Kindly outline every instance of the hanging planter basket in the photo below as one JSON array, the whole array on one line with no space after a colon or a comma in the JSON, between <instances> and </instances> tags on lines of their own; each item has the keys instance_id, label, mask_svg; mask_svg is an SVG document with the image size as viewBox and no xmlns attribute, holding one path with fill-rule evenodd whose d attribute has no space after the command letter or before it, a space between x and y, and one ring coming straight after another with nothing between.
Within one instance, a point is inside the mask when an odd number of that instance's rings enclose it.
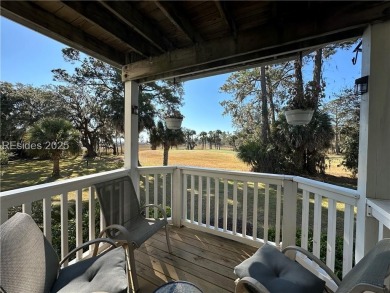
<instances>
[{"instance_id":1,"label":"hanging planter basket","mask_svg":"<svg viewBox=\"0 0 390 293\"><path fill-rule=\"evenodd\" d=\"M311 120L313 116L314 110L308 109L296 109L292 110L286 110L285 113L286 119L288 124L293 125L304 125L308 124Z\"/></svg>"},{"instance_id":2,"label":"hanging planter basket","mask_svg":"<svg viewBox=\"0 0 390 293\"><path fill-rule=\"evenodd\" d=\"M176 130L181 128L182 120L183 122L183 117L181 118L167 117L166 119L165 117L166 126L167 128L172 130Z\"/></svg>"}]
</instances>

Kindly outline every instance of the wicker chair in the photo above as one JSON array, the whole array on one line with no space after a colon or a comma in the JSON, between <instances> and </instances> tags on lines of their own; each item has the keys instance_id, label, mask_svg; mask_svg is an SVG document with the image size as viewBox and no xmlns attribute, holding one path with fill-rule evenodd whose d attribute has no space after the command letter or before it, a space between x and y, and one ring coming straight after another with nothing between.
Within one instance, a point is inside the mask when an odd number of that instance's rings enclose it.
<instances>
[{"instance_id":1,"label":"wicker chair","mask_svg":"<svg viewBox=\"0 0 390 293\"><path fill-rule=\"evenodd\" d=\"M124 249L120 247L105 252L101 254L75 263L64 268L60 268L65 261L78 250L85 248L92 244L106 242L116 247L115 243L109 239L96 239L86 243L70 252L60 263L55 251L29 214L17 213L1 225L0 230L1 250L0 269L0 292L14 293L25 292L33 293L60 292L128 292L129 282Z\"/></svg>"},{"instance_id":2,"label":"wicker chair","mask_svg":"<svg viewBox=\"0 0 390 293\"><path fill-rule=\"evenodd\" d=\"M133 284L133 288L136 292L139 288L136 272L134 254L134 250L142 245L148 239L163 227L165 227L166 237L169 253L172 253L169 236L167 216L165 210L159 206L151 204L140 207L138 199L132 182L129 176L125 176L120 178L99 183L94 185L101 207L107 227L100 234L106 233L107 237L124 245L127 251L127 257L131 271L131 276ZM158 219L145 217L143 213L146 207L156 207L161 213L164 218Z\"/></svg>"}]
</instances>

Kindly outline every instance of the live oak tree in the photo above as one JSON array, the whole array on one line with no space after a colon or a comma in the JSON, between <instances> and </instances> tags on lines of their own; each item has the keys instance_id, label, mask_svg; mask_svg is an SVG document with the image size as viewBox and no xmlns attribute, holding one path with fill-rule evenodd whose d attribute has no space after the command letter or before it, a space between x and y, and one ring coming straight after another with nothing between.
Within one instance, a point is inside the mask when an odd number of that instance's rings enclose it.
<instances>
[{"instance_id":1,"label":"live oak tree","mask_svg":"<svg viewBox=\"0 0 390 293\"><path fill-rule=\"evenodd\" d=\"M14 84L6 82L0 82L1 106L1 119L0 124L1 128L0 133L0 141L5 142L20 142L23 140L23 136L28 127L44 117L66 117L66 112L63 108L55 91L52 86L35 87L31 85L26 85L19 83ZM20 157L27 155L22 148L12 151L12 152Z\"/></svg>"},{"instance_id":2,"label":"live oak tree","mask_svg":"<svg viewBox=\"0 0 390 293\"><path fill-rule=\"evenodd\" d=\"M53 69L54 79L65 83L65 94L62 90L65 105L70 109L71 115L71 120L75 126L82 134L82 140L83 144L87 149L87 156L96 156L96 147L103 131L105 140L111 137L112 148L115 149L117 137L124 133L124 88L121 79L121 75L119 70L99 60L89 57L83 58L81 54L76 50L71 48L65 48L63 51L64 60L78 65L72 74L62 69ZM154 127L156 118L162 118L164 112L169 107L181 105L184 92L182 83L171 81L158 81L140 85L139 104L138 114L139 120L139 132L146 130L150 130ZM81 100L75 107L75 99Z\"/></svg>"},{"instance_id":3,"label":"live oak tree","mask_svg":"<svg viewBox=\"0 0 390 293\"><path fill-rule=\"evenodd\" d=\"M95 157L97 154L96 149L98 145L100 132L108 118L112 121L110 132L115 134L115 128L120 129L120 124L123 120L115 106L118 100L123 100L123 88L120 78L120 72L116 69L101 61L91 57L87 57L83 58L77 50L70 48L62 49L64 60L73 64L77 64L72 74L63 69L53 69L54 80L62 82L64 84L58 87L58 92L62 99L62 103L69 113L69 119L73 124L76 129L80 131L82 144L87 150L86 157Z\"/></svg>"}]
</instances>

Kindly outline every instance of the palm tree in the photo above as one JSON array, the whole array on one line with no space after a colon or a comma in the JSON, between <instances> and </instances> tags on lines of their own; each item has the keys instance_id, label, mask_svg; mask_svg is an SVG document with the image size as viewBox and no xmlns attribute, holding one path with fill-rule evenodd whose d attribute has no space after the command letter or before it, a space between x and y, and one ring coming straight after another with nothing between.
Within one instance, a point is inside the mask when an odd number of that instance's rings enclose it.
<instances>
[{"instance_id":1,"label":"palm tree","mask_svg":"<svg viewBox=\"0 0 390 293\"><path fill-rule=\"evenodd\" d=\"M164 150L163 155L163 165L166 166L168 165L168 161L169 149L173 146L177 146L185 142L184 134L181 129L177 130L171 130L166 127L163 122L159 121L156 126L150 132L150 142L153 146L157 147L158 145L162 145Z\"/></svg>"},{"instance_id":2,"label":"palm tree","mask_svg":"<svg viewBox=\"0 0 390 293\"><path fill-rule=\"evenodd\" d=\"M36 123L28 129L25 135L25 141L30 144L30 152L31 152L40 156L49 156L53 161L53 168L52 177L59 177L60 173L60 167L59 163L61 156L65 153L74 154L78 154L81 150L79 142L79 133L75 130L70 122L61 118L44 118Z\"/></svg>"},{"instance_id":3,"label":"palm tree","mask_svg":"<svg viewBox=\"0 0 390 293\"><path fill-rule=\"evenodd\" d=\"M205 149L207 144L207 132L203 131L199 134L199 135L201 139L202 143L202 149Z\"/></svg>"}]
</instances>

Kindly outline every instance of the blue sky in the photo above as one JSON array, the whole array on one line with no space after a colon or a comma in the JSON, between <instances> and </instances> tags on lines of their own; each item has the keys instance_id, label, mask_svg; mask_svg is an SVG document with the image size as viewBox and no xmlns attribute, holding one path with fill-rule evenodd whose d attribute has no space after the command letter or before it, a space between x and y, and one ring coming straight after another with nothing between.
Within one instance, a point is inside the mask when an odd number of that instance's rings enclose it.
<instances>
[{"instance_id":1,"label":"blue sky","mask_svg":"<svg viewBox=\"0 0 390 293\"><path fill-rule=\"evenodd\" d=\"M38 86L53 83L51 69L58 68L72 70L72 65L63 60L61 49L67 46L60 43L13 22L1 16L0 22L1 36L1 59L0 80L14 83L18 82ZM214 130L218 129L233 132L230 116L222 117L223 109L218 102L231 97L218 91L229 75L225 74L206 78L184 82L185 95L184 99L185 103L182 109L185 118L183 122L184 127L196 130L197 132ZM361 76L360 56L356 65L352 65L351 59L354 57L353 48L347 51L341 51L334 55L324 66L324 77L327 83L326 92L326 97L330 98L341 89L348 86L353 86L354 80Z\"/></svg>"}]
</instances>

